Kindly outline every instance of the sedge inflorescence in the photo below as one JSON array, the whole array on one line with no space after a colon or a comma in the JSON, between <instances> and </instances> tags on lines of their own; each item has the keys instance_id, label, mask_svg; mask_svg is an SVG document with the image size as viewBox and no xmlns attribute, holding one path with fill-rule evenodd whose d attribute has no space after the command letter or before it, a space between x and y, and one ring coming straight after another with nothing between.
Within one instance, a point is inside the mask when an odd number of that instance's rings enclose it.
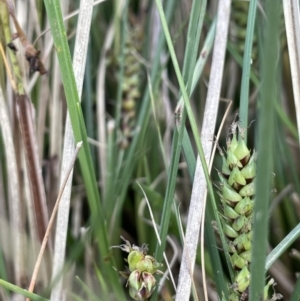
<instances>
[{"instance_id":1,"label":"sedge inflorescence","mask_svg":"<svg viewBox=\"0 0 300 301\"><path fill-rule=\"evenodd\" d=\"M219 151L222 157L222 169L218 173L220 181L220 199L222 204L221 209L222 225L223 231L226 237L226 247L230 257L231 264L235 272L235 277L234 282L230 288L230 292L229 301L233 301L248 300L248 290L250 283L250 276L249 267L251 259L253 213L255 192L256 160L257 156L254 150L252 153L247 146L244 137L244 131L240 127L236 121L231 127L231 131L230 135L227 139L227 146L226 157L223 151L219 147ZM281 298L280 294L274 294L271 299L268 299L268 291L270 286L274 286L275 282L272 278L265 287L264 300L277 300Z\"/></svg>"},{"instance_id":2,"label":"sedge inflorescence","mask_svg":"<svg viewBox=\"0 0 300 301\"><path fill-rule=\"evenodd\" d=\"M121 236L121 239L126 243L119 246L114 246L110 248L119 248L124 251L128 253L128 257L124 260L128 263L127 271L118 271L122 276L127 279L127 285L129 288L129 293L131 297L135 300L139 300L143 301L149 298L152 294L156 286L155 274L162 274L164 273L158 269L164 265L157 262L153 256L147 255L148 250L148 246L144 243L141 247L133 245L128 241Z\"/></svg>"},{"instance_id":3,"label":"sedge inflorescence","mask_svg":"<svg viewBox=\"0 0 300 301\"><path fill-rule=\"evenodd\" d=\"M129 27L125 43L124 70L124 76L122 86L122 105L121 128L122 138L120 144L121 147L125 149L129 146L134 131L136 120L136 111L137 103L140 97L140 88L139 88L141 80L141 66L140 62L137 58L137 55L141 50L143 39L143 29L141 25L137 21Z\"/></svg>"}]
</instances>

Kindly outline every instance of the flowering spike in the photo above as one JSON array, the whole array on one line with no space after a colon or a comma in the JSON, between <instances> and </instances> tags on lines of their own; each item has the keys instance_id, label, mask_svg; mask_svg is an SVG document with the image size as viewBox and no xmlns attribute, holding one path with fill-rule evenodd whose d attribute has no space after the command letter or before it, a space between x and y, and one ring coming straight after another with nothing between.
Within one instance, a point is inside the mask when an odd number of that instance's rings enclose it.
<instances>
[{"instance_id":1,"label":"flowering spike","mask_svg":"<svg viewBox=\"0 0 300 301\"><path fill-rule=\"evenodd\" d=\"M227 137L227 148L226 159L220 147L219 148L222 158L222 172L219 172L220 186L220 199L222 203L220 216L222 217L222 222L223 232L226 236L226 245L222 247L229 253L232 266L235 271L235 281L231 288L229 295L229 301L243 301L248 300L248 290L250 279L249 267L251 260L251 252L253 231L252 230L255 189L256 165L257 154L249 150L244 139L245 135L244 129L235 122L231 125L230 133L232 137ZM277 300L279 295L274 294L275 298L268 300L266 295L264 301ZM218 229L219 233L222 230Z\"/></svg>"}]
</instances>

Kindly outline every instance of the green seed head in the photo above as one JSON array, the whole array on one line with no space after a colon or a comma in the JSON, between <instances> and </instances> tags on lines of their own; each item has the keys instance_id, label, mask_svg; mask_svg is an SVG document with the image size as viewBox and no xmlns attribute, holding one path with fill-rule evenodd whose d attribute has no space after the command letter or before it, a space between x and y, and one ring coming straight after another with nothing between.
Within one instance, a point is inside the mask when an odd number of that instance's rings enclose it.
<instances>
[{"instance_id":1,"label":"green seed head","mask_svg":"<svg viewBox=\"0 0 300 301\"><path fill-rule=\"evenodd\" d=\"M114 246L110 248L119 248L128 253L129 253L127 259L128 267L126 271L122 271L118 272L125 278L128 279L127 284L129 287L129 293L131 297L135 300L144 300L148 299L151 295L154 289L156 284L156 280L153 274L164 274L158 269L164 265L157 262L153 256L147 255L148 249L147 245L145 243L140 247L132 245L122 237L120 238L125 241L125 244L118 246Z\"/></svg>"},{"instance_id":2,"label":"green seed head","mask_svg":"<svg viewBox=\"0 0 300 301\"><path fill-rule=\"evenodd\" d=\"M136 270L136 271L131 272L127 283L129 286L129 293L131 297L135 300L145 300L149 298L153 292L156 285L156 280L152 273L144 272L140 272Z\"/></svg>"},{"instance_id":3,"label":"green seed head","mask_svg":"<svg viewBox=\"0 0 300 301\"><path fill-rule=\"evenodd\" d=\"M219 173L220 183L220 190L219 194L222 203L220 216L222 217L223 232L226 236L226 244L224 247L229 254L232 266L235 271L235 281L231 288L229 295L229 301L238 301L247 299L250 280L249 265L251 261L252 233L253 212L255 191L256 163L257 156L255 152L251 153L250 149L246 146L245 135L245 130L236 121L231 125L230 132L230 137L227 138L227 151L225 155L220 147L218 147L222 158L222 169Z\"/></svg>"}]
</instances>

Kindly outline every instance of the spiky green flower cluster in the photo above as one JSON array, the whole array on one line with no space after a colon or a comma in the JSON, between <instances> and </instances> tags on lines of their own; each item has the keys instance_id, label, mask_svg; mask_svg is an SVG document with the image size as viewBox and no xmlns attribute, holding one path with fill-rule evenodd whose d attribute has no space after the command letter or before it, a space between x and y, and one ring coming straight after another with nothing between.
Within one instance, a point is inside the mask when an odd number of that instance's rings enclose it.
<instances>
[{"instance_id":1,"label":"spiky green flower cluster","mask_svg":"<svg viewBox=\"0 0 300 301\"><path fill-rule=\"evenodd\" d=\"M143 34L142 27L138 24L132 27L128 32L125 44L125 54L124 75L122 87L122 116L121 127L122 137L120 145L124 148L127 148L131 139L135 125L136 105L138 100L140 96L139 86L140 82L140 75L141 65L136 55L141 49L142 42L143 38Z\"/></svg>"},{"instance_id":2,"label":"spiky green flower cluster","mask_svg":"<svg viewBox=\"0 0 300 301\"><path fill-rule=\"evenodd\" d=\"M131 246L130 242L126 240L121 236L121 239L126 243L119 246L115 246L111 248L119 248L124 251L128 253L128 257L124 260L128 263L128 270L118 272L127 279L127 286L129 286L129 293L131 297L135 300L140 300L142 301L148 299L154 291L156 284L155 274L163 274L159 269L163 264L158 263L154 257L147 255L148 249L147 245L145 243L140 247L133 245Z\"/></svg>"},{"instance_id":3,"label":"spiky green flower cluster","mask_svg":"<svg viewBox=\"0 0 300 301\"><path fill-rule=\"evenodd\" d=\"M249 266L251 262L251 249L253 213L255 191L256 161L256 153L249 150L244 139L243 130L239 128L238 123L234 123L231 127L231 133L232 137L228 137L227 146L226 158L220 148L219 150L223 159L222 170L218 172L220 180L220 188L221 192L219 193L222 204L222 221L223 231L226 236L227 248L233 269L236 271L234 284L231 287L231 293L228 300L232 301L247 300L246 296L250 282L250 277ZM274 280L271 279L265 289L265 300L267 300L269 286L274 284ZM237 129L239 136L237 138Z\"/></svg>"}]
</instances>

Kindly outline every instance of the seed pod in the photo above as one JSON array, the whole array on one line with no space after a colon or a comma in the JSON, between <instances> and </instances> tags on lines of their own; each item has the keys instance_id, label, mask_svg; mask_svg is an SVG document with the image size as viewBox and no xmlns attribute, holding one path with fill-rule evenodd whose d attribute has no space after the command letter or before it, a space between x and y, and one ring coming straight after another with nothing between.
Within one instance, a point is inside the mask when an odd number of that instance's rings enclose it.
<instances>
[{"instance_id":1,"label":"seed pod","mask_svg":"<svg viewBox=\"0 0 300 301\"><path fill-rule=\"evenodd\" d=\"M140 261L144 260L145 255L141 252L136 250L133 250L129 253L127 261L129 265L129 270L131 271L138 270L137 265Z\"/></svg>"},{"instance_id":2,"label":"seed pod","mask_svg":"<svg viewBox=\"0 0 300 301\"><path fill-rule=\"evenodd\" d=\"M255 163L256 155L254 151L248 163L241 171L242 176L246 179L253 179L256 175L256 161Z\"/></svg>"},{"instance_id":3,"label":"seed pod","mask_svg":"<svg viewBox=\"0 0 300 301\"><path fill-rule=\"evenodd\" d=\"M235 268L241 269L247 265L247 262L235 252L231 257L232 266Z\"/></svg>"},{"instance_id":4,"label":"seed pod","mask_svg":"<svg viewBox=\"0 0 300 301\"><path fill-rule=\"evenodd\" d=\"M245 142L243 138L240 138L238 142L238 144L234 151L234 154L239 161L242 162L244 167L248 162L250 157L250 151L247 147Z\"/></svg>"},{"instance_id":5,"label":"seed pod","mask_svg":"<svg viewBox=\"0 0 300 301\"><path fill-rule=\"evenodd\" d=\"M243 197L250 197L254 195L255 193L255 186L254 182L252 182L248 184L242 188L239 192L239 194Z\"/></svg>"},{"instance_id":6,"label":"seed pod","mask_svg":"<svg viewBox=\"0 0 300 301\"><path fill-rule=\"evenodd\" d=\"M243 186L246 185L246 181L244 177L241 173L241 172L238 167L234 167L232 171L231 172L230 176L228 180L228 184L236 189L241 185Z\"/></svg>"},{"instance_id":7,"label":"seed pod","mask_svg":"<svg viewBox=\"0 0 300 301\"><path fill-rule=\"evenodd\" d=\"M225 203L224 205L223 203L223 208L224 206L223 210L225 217L228 217L230 219L235 219L239 217L239 215L233 208L229 206Z\"/></svg>"},{"instance_id":8,"label":"seed pod","mask_svg":"<svg viewBox=\"0 0 300 301\"><path fill-rule=\"evenodd\" d=\"M150 297L152 293L155 288L156 284L156 280L152 273L143 272L142 275L143 284L146 290L144 296L146 299Z\"/></svg>"},{"instance_id":9,"label":"seed pod","mask_svg":"<svg viewBox=\"0 0 300 301\"><path fill-rule=\"evenodd\" d=\"M232 227L235 231L239 231L245 226L248 221L247 217L245 215L241 215L233 222Z\"/></svg>"},{"instance_id":10,"label":"seed pod","mask_svg":"<svg viewBox=\"0 0 300 301\"><path fill-rule=\"evenodd\" d=\"M251 262L251 254L252 250L247 250L247 251L240 253L240 257L247 261L247 262Z\"/></svg>"},{"instance_id":11,"label":"seed pod","mask_svg":"<svg viewBox=\"0 0 300 301\"><path fill-rule=\"evenodd\" d=\"M244 197L240 202L238 202L234 208L235 211L239 214L243 214L248 215L252 212L254 204L254 201L252 200L248 197Z\"/></svg>"},{"instance_id":12,"label":"seed pod","mask_svg":"<svg viewBox=\"0 0 300 301\"><path fill-rule=\"evenodd\" d=\"M223 183L222 186L222 194L225 200L228 201L235 203L236 203L242 200L242 196L229 186L227 183Z\"/></svg>"},{"instance_id":13,"label":"seed pod","mask_svg":"<svg viewBox=\"0 0 300 301\"><path fill-rule=\"evenodd\" d=\"M231 227L229 225L225 223L223 226L223 230L225 235L231 238L235 238L238 237L239 234Z\"/></svg>"},{"instance_id":14,"label":"seed pod","mask_svg":"<svg viewBox=\"0 0 300 301\"><path fill-rule=\"evenodd\" d=\"M234 289L242 293L249 287L250 281L250 273L247 267L248 266L244 266L243 268L238 274L235 280L236 280L235 284L234 285Z\"/></svg>"}]
</instances>

